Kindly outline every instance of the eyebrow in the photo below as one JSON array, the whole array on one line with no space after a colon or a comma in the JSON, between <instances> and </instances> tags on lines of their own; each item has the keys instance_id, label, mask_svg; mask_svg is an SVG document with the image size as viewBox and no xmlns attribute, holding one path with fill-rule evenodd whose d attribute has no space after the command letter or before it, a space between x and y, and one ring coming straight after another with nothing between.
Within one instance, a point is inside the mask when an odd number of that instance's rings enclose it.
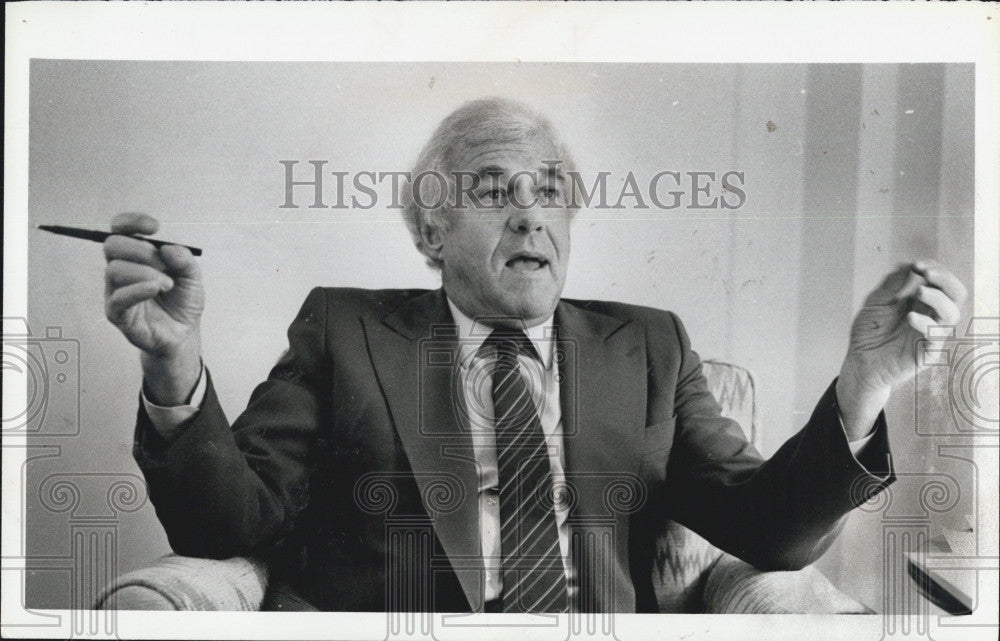
<instances>
[{"instance_id":1,"label":"eyebrow","mask_svg":"<svg viewBox=\"0 0 1000 641\"><path fill-rule=\"evenodd\" d=\"M497 165L487 165L476 170L475 175L481 179L506 175L506 169ZM544 173L547 179L565 182L565 175L559 168L549 165L545 165Z\"/></svg>"},{"instance_id":2,"label":"eyebrow","mask_svg":"<svg viewBox=\"0 0 1000 641\"><path fill-rule=\"evenodd\" d=\"M546 175L549 179L553 179L559 181L565 182L566 179L564 173L559 169L550 165L546 165Z\"/></svg>"},{"instance_id":3,"label":"eyebrow","mask_svg":"<svg viewBox=\"0 0 1000 641\"><path fill-rule=\"evenodd\" d=\"M487 165L480 168L475 172L477 177L481 179L489 177L504 175L505 169L497 165Z\"/></svg>"}]
</instances>

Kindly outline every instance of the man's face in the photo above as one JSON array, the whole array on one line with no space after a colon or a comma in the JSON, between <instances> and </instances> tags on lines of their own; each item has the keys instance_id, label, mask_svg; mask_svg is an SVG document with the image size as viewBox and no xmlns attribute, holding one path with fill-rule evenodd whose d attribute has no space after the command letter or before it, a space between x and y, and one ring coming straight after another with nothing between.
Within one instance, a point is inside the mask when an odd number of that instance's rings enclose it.
<instances>
[{"instance_id":1,"label":"man's face","mask_svg":"<svg viewBox=\"0 0 1000 641\"><path fill-rule=\"evenodd\" d=\"M460 153L452 170L460 186L456 205L449 214L451 225L441 238L441 257L444 288L454 303L469 317L501 317L530 326L543 321L553 314L564 284L570 249L570 212L565 205L566 180L554 146L545 136L532 136L522 140L480 146Z\"/></svg>"}]
</instances>

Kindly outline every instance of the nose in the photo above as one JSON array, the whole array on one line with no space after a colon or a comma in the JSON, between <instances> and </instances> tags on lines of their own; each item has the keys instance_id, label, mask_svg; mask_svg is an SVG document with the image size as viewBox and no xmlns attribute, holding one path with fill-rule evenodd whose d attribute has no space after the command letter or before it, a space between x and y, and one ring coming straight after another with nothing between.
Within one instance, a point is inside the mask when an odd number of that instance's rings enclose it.
<instances>
[{"instance_id":1,"label":"nose","mask_svg":"<svg viewBox=\"0 0 1000 641\"><path fill-rule=\"evenodd\" d=\"M539 200L534 192L535 183L530 176L519 176L512 186L511 192L514 197L510 199L509 204L510 214L508 220L508 226L513 232L521 234L528 234L542 231L545 227L544 213L540 206Z\"/></svg>"},{"instance_id":2,"label":"nose","mask_svg":"<svg viewBox=\"0 0 1000 641\"><path fill-rule=\"evenodd\" d=\"M521 234L528 234L536 232L541 232L545 227L545 222L537 205L528 207L514 207L511 215L508 220L508 225L511 231Z\"/></svg>"}]
</instances>

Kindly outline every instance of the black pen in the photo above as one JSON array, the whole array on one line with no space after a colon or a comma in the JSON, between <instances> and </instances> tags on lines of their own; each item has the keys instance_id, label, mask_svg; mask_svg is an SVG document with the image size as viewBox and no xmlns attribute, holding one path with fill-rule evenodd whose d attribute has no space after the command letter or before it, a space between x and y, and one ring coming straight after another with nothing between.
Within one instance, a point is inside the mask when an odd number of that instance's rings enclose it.
<instances>
[{"instance_id":1,"label":"black pen","mask_svg":"<svg viewBox=\"0 0 1000 641\"><path fill-rule=\"evenodd\" d=\"M188 248L194 256L200 256L202 253L202 249L195 247L185 245L181 245L167 241L148 238L143 236L124 234L116 234L108 232L55 225L37 225L39 229L56 234L103 243L109 237L113 235L122 235L148 242L158 248L168 245L177 245Z\"/></svg>"}]
</instances>

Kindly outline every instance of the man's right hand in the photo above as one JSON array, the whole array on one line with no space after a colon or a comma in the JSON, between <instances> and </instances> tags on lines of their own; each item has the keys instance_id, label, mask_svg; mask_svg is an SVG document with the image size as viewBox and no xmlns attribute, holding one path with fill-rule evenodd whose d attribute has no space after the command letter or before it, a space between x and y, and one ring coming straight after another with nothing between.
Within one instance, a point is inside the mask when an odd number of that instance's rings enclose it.
<instances>
[{"instance_id":1,"label":"man's right hand","mask_svg":"<svg viewBox=\"0 0 1000 641\"><path fill-rule=\"evenodd\" d=\"M185 404L201 375L200 340L200 319L204 306L204 291L199 267L188 249L173 244L158 249L150 243L127 235L151 235L159 229L159 220L147 215L138 213L124 213L116 216L112 222L112 235L103 243L107 264L105 275L105 309L107 318L140 350L147 398L155 404L168 406Z\"/></svg>"}]
</instances>

